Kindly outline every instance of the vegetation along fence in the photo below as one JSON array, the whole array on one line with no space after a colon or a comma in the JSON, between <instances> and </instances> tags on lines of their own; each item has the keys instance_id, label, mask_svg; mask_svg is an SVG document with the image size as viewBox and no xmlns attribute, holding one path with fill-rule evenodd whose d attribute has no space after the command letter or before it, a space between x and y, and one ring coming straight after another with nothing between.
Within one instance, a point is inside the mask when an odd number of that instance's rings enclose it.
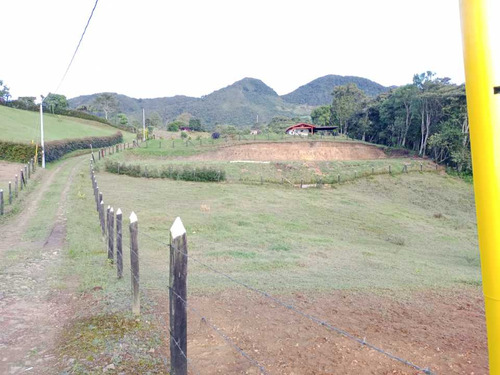
<instances>
[{"instance_id":1,"label":"vegetation along fence","mask_svg":"<svg viewBox=\"0 0 500 375\"><path fill-rule=\"evenodd\" d=\"M126 280L123 276L125 271L130 273L132 312L137 315L141 314L141 303L143 299L154 300L159 297L149 293L156 292L165 299L168 295L169 311L153 314L156 320L169 336L170 359L162 357L165 372L177 375L185 375L189 372L200 374L200 368L187 353L187 312L189 311L197 317L229 346L261 374L270 374L265 366L253 357L254 353L244 349L230 335L213 323L210 317L203 314L188 301L187 286L187 270L188 262L192 262L206 270L209 274L214 274L235 286L263 298L268 303L282 308L290 313L312 322L326 330L342 336L419 372L426 374L433 374L428 367L424 368L368 342L363 338L335 326L324 319L306 312L294 305L286 302L265 291L222 271L210 264L205 263L189 254L186 230L180 218L176 218L170 229L170 243L166 242L149 234L146 230L140 229L138 216L134 212L130 213L128 227L123 228L123 214L120 208L115 211L111 205L105 206L104 194L99 188L94 169L95 156L91 156L89 168L89 173L95 200L95 208L98 214L100 230L106 249L106 255L109 263L116 265L117 279ZM168 286L163 289L142 286L143 278L153 275L158 268L158 263L169 264L168 275ZM141 238L153 242L163 250L168 250L170 260L162 262L161 256L166 252L161 252L152 260L145 257L148 249L142 248ZM104 157L107 153L102 150L98 153L98 158ZM166 273L162 270L160 275L155 277L164 279ZM160 279L153 281L156 286L163 284ZM125 261L128 256L129 262Z\"/></svg>"},{"instance_id":2,"label":"vegetation along fence","mask_svg":"<svg viewBox=\"0 0 500 375\"><path fill-rule=\"evenodd\" d=\"M27 187L28 180L34 175L36 168L36 164L33 158L19 170L19 174L15 174L13 181L8 181L8 187L7 192L0 188L0 216L10 213L13 209L15 200L19 198L22 193Z\"/></svg>"}]
</instances>

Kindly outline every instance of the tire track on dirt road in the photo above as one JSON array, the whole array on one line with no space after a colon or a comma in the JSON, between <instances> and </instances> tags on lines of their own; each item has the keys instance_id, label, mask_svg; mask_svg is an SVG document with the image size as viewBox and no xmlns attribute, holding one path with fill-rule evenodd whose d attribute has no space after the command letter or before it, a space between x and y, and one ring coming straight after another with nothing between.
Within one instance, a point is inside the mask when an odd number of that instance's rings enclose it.
<instances>
[{"instance_id":1,"label":"tire track on dirt road","mask_svg":"<svg viewBox=\"0 0 500 375\"><path fill-rule=\"evenodd\" d=\"M76 297L72 295L72 291L54 271L63 259L60 255L64 247L66 234L66 219L65 214L66 202L74 176L84 159L81 157L65 161L47 175L23 211L9 223L0 228L2 235L0 243L0 260L4 261L9 249L18 249L19 253L26 250L26 255L18 256L14 263L10 262L0 273L0 374L16 374L26 372L40 374L53 373L53 366L56 359L52 352L55 340L63 325L72 315L72 311ZM31 242L22 240L23 234L29 227L30 220L34 218L40 205L55 179L68 169L70 168L69 176L60 194L58 206L50 234L42 241ZM62 282L65 288L54 288Z\"/></svg>"}]
</instances>

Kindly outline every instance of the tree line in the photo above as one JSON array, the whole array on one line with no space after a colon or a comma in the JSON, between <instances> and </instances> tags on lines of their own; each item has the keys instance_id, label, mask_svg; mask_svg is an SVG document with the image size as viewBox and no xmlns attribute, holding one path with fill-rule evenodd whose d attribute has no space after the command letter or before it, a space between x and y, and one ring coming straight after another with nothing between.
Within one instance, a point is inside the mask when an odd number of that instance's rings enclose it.
<instances>
[{"instance_id":1,"label":"tree line","mask_svg":"<svg viewBox=\"0 0 500 375\"><path fill-rule=\"evenodd\" d=\"M472 169L466 99L465 86L451 83L450 78L438 78L430 71L414 75L412 83L395 88L374 98L370 98L353 83L333 88L331 105L318 107L311 112L311 121L318 126L335 125L339 127L339 132L353 138L389 146L409 149L420 156L431 156L437 163L446 163L461 172L471 173Z\"/></svg>"}]
</instances>

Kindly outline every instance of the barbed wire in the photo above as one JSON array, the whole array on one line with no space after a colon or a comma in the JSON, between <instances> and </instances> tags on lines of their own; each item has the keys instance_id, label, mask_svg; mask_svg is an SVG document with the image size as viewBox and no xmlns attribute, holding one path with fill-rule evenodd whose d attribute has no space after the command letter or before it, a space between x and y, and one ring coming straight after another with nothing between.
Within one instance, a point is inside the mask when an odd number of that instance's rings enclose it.
<instances>
[{"instance_id":1,"label":"barbed wire","mask_svg":"<svg viewBox=\"0 0 500 375\"><path fill-rule=\"evenodd\" d=\"M186 253L172 246L173 250L181 254L185 257L194 261L206 268L249 290L259 294L288 309L316 323L342 335L360 344L376 351L388 357L415 369L426 374L431 375L433 374L428 367L424 368L417 365L409 361L394 355L370 343L366 342L365 338L361 339L346 331L336 327L327 322L300 310L293 305L282 301L266 292L249 285L234 278L218 270L213 267L202 262L195 258L191 257Z\"/></svg>"},{"instance_id":2,"label":"barbed wire","mask_svg":"<svg viewBox=\"0 0 500 375\"><path fill-rule=\"evenodd\" d=\"M362 339L344 330L334 326L330 323L300 310L296 307L277 298L264 291L238 280L231 276L195 258L167 243L154 237L149 235L141 230L142 235L179 253L188 259L190 259L213 272L229 280L234 283L262 296L301 316L310 320L315 323L339 334L361 345L371 349L385 356L415 369L416 370L429 375L434 375L428 367L424 368L417 365L405 359L388 352L381 348L367 342L365 338ZM211 328L223 337L227 343L236 348L243 355L244 351L235 344L231 342L229 338L219 331L217 327L211 325ZM188 307L208 323L208 320L192 307ZM188 306L187 300L185 301L169 287L170 290ZM256 362L259 368L266 374L268 373ZM244 355L250 362L254 360ZM129 246L125 245L132 251Z\"/></svg>"},{"instance_id":3,"label":"barbed wire","mask_svg":"<svg viewBox=\"0 0 500 375\"><path fill-rule=\"evenodd\" d=\"M244 357L255 366L258 367L263 374L268 375L268 373L262 365L258 362L252 358L242 349L236 344L216 326L212 323L196 309L188 304L189 303L185 300L178 294L169 286L169 289L184 305L195 313L206 323L221 337L231 346L235 349Z\"/></svg>"}]
</instances>

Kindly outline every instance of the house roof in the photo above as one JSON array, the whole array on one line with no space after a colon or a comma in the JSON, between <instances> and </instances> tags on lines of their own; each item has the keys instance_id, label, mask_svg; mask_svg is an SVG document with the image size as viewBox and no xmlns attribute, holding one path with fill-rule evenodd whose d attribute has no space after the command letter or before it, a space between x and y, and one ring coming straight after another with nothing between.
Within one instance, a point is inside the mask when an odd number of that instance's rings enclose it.
<instances>
[{"instance_id":1,"label":"house roof","mask_svg":"<svg viewBox=\"0 0 500 375\"><path fill-rule=\"evenodd\" d=\"M289 130L296 129L313 129L317 126L311 124L303 123L298 123L300 124L296 124L289 127L284 131L288 132Z\"/></svg>"}]
</instances>

